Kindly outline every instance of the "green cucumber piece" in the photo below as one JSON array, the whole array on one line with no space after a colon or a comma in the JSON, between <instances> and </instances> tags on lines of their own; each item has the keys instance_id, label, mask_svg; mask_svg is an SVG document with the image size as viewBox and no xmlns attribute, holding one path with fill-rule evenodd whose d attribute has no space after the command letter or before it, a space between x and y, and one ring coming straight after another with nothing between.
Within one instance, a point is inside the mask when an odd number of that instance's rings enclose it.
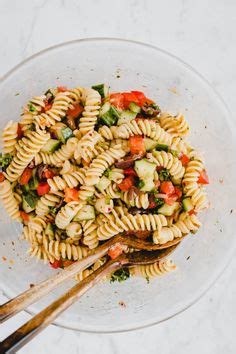
<instances>
[{"instance_id":1,"label":"green cucumber piece","mask_svg":"<svg viewBox=\"0 0 236 354\"><path fill-rule=\"evenodd\" d=\"M81 221L90 220L95 219L95 211L93 206L89 205L85 205L76 215L73 220L76 221L80 222Z\"/></svg>"},{"instance_id":2,"label":"green cucumber piece","mask_svg":"<svg viewBox=\"0 0 236 354\"><path fill-rule=\"evenodd\" d=\"M59 147L60 145L60 141L55 139L49 139L47 142L41 149L42 152L51 153L55 152Z\"/></svg>"},{"instance_id":3,"label":"green cucumber piece","mask_svg":"<svg viewBox=\"0 0 236 354\"><path fill-rule=\"evenodd\" d=\"M158 144L158 142L152 139L148 138L144 138L144 142L146 150L146 151L150 151L154 149L155 149Z\"/></svg>"},{"instance_id":4,"label":"green cucumber piece","mask_svg":"<svg viewBox=\"0 0 236 354\"><path fill-rule=\"evenodd\" d=\"M28 213L34 210L36 206L36 200L37 202L36 198L35 198L30 194L26 194L28 195L23 195L22 202L22 207L25 212Z\"/></svg>"},{"instance_id":5,"label":"green cucumber piece","mask_svg":"<svg viewBox=\"0 0 236 354\"><path fill-rule=\"evenodd\" d=\"M133 112L138 114L139 113L141 112L141 107L136 104L137 103L131 102L129 105L129 109Z\"/></svg>"},{"instance_id":6,"label":"green cucumber piece","mask_svg":"<svg viewBox=\"0 0 236 354\"><path fill-rule=\"evenodd\" d=\"M157 144L156 148L154 148L158 151L164 151L168 152L169 148L168 145L164 144Z\"/></svg>"},{"instance_id":7,"label":"green cucumber piece","mask_svg":"<svg viewBox=\"0 0 236 354\"><path fill-rule=\"evenodd\" d=\"M111 126L115 124L116 124L117 120L120 116L120 115L117 109L113 106L111 106L109 102L107 102L101 107L99 115L100 117L100 121L104 124L110 127Z\"/></svg>"},{"instance_id":8,"label":"green cucumber piece","mask_svg":"<svg viewBox=\"0 0 236 354\"><path fill-rule=\"evenodd\" d=\"M169 205L165 203L163 206L158 209L158 213L163 214L161 215L169 216L173 215L174 212L179 208L180 204L178 202L174 202L176 203L173 203L173 205Z\"/></svg>"},{"instance_id":9,"label":"green cucumber piece","mask_svg":"<svg viewBox=\"0 0 236 354\"><path fill-rule=\"evenodd\" d=\"M156 164L148 161L147 159L143 159L141 160L135 161L135 166L134 168L137 174L141 181L142 181L140 190L145 192L149 192L150 191L155 187L154 180L154 173L156 169Z\"/></svg>"},{"instance_id":10,"label":"green cucumber piece","mask_svg":"<svg viewBox=\"0 0 236 354\"><path fill-rule=\"evenodd\" d=\"M101 98L106 98L108 95L109 91L109 87L107 85L103 84L96 84L98 85L93 85L92 88L93 89L97 91L101 96Z\"/></svg>"},{"instance_id":11,"label":"green cucumber piece","mask_svg":"<svg viewBox=\"0 0 236 354\"><path fill-rule=\"evenodd\" d=\"M182 201L182 203L184 211L188 212L194 209L194 205L192 203L191 198L184 198Z\"/></svg>"},{"instance_id":12,"label":"green cucumber piece","mask_svg":"<svg viewBox=\"0 0 236 354\"><path fill-rule=\"evenodd\" d=\"M21 185L21 188L24 194L27 194L30 190L29 184L25 184L27 185Z\"/></svg>"},{"instance_id":13,"label":"green cucumber piece","mask_svg":"<svg viewBox=\"0 0 236 354\"><path fill-rule=\"evenodd\" d=\"M107 177L103 176L102 176L98 183L99 184L96 184L97 189L101 192L103 192L111 183L111 179L110 181Z\"/></svg>"},{"instance_id":14,"label":"green cucumber piece","mask_svg":"<svg viewBox=\"0 0 236 354\"><path fill-rule=\"evenodd\" d=\"M118 126L122 124L126 123L136 118L137 115L138 114L129 110L125 110L121 112L120 117L117 123Z\"/></svg>"},{"instance_id":15,"label":"green cucumber piece","mask_svg":"<svg viewBox=\"0 0 236 354\"><path fill-rule=\"evenodd\" d=\"M30 179L29 184L29 189L32 190L36 190L39 184L39 180L38 180L37 176L34 176Z\"/></svg>"},{"instance_id":16,"label":"green cucumber piece","mask_svg":"<svg viewBox=\"0 0 236 354\"><path fill-rule=\"evenodd\" d=\"M61 137L61 139L62 143L66 143L66 142L69 138L73 136L73 132L69 127L66 127L62 128L60 133Z\"/></svg>"}]
</instances>

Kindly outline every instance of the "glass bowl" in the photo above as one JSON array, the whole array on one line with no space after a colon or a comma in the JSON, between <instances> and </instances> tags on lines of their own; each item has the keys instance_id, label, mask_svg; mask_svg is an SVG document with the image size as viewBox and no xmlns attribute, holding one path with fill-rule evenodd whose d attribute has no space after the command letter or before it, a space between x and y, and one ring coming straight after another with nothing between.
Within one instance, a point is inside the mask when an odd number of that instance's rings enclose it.
<instances>
[{"instance_id":1,"label":"glass bowl","mask_svg":"<svg viewBox=\"0 0 236 354\"><path fill-rule=\"evenodd\" d=\"M191 127L191 134L189 138L193 145L205 153L205 158L210 180L208 191L210 202L210 209L199 216L203 224L197 235L192 235L182 242L173 255L173 259L179 270L162 277L155 278L148 283L143 278L132 278L123 283L113 283L105 282L97 286L63 314L55 323L68 328L92 332L112 332L136 329L160 322L171 317L189 307L209 288L222 272L234 252L236 238L232 235L236 228L236 219L234 211L236 193L235 182L236 173L235 142L235 128L223 101L205 79L179 59L155 47L131 41L101 38L72 41L43 51L26 60L5 75L1 80L0 111L0 119L1 129L10 119L18 120L22 105L33 96L41 94L48 88L54 86L90 86L97 83L107 82L113 91L141 90L156 101L163 109L174 113L183 111ZM26 255L27 243L19 240L21 229L19 224L10 221L4 210L1 208L0 275L0 286L5 295L10 298L28 288L31 283L39 282L55 272L49 266L30 258ZM72 281L54 291L47 298L29 307L29 312L34 314L60 294L70 285ZM120 300L125 302L126 308L119 305Z\"/></svg>"}]
</instances>

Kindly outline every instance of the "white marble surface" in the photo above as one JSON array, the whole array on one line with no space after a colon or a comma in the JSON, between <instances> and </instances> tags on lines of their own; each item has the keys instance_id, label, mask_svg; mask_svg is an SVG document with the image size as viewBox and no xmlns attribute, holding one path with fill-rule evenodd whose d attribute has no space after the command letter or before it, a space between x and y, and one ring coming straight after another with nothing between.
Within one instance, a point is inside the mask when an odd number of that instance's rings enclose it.
<instances>
[{"instance_id":1,"label":"white marble surface","mask_svg":"<svg viewBox=\"0 0 236 354\"><path fill-rule=\"evenodd\" d=\"M196 1L192 0L88 0L84 1L76 0L0 0L0 76L23 59L40 50L55 44L78 38L91 37L116 37L133 39L154 44L180 57L193 66L209 80L223 97L234 115L231 119L236 119L234 112L236 83L235 65L236 59L236 23L235 19L236 5L235 0L200 0ZM129 353L141 354L146 353L152 354L159 352L163 354L182 353L220 354L223 352L229 354L236 352L236 308L235 304L236 288L233 277L236 271L236 263L234 259L217 282L199 302L183 313L164 323L148 329L116 335L95 335L75 332L51 326L20 351L25 354L78 353L124 354ZM0 332L0 340L21 324L29 316L22 314L2 326ZM0 295L0 303L4 300Z\"/></svg>"}]
</instances>

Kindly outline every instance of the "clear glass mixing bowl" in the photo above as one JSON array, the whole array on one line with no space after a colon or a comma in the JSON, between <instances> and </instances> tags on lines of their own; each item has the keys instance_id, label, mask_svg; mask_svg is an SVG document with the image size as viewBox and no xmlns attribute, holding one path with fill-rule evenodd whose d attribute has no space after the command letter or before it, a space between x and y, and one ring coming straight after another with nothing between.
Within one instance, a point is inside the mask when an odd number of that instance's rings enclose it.
<instances>
[{"instance_id":1,"label":"clear glass mixing bowl","mask_svg":"<svg viewBox=\"0 0 236 354\"><path fill-rule=\"evenodd\" d=\"M192 235L185 240L172 256L178 266L178 270L166 276L151 280L148 285L145 279L133 278L120 284L106 282L93 289L59 318L55 323L68 328L93 332L111 332L131 330L160 322L171 317L187 308L197 300L220 275L234 251L235 241L236 218L234 212L236 192L235 184L236 170L235 128L223 101L205 79L176 57L154 47L135 42L116 39L88 39L74 41L53 47L33 56L20 64L3 77L0 84L0 119L1 129L10 119L18 120L22 105L33 96L44 92L48 87L65 85L70 87L85 86L103 82L108 83L114 91L135 89L143 91L161 105L161 109L173 112L183 112L191 125L191 140L194 146L204 152L211 183L208 190L211 207L207 212L200 215L203 225L197 235ZM21 226L11 221L1 208L0 269L0 287L8 297L13 297L29 287L29 284L39 282L55 272L49 266L30 258L26 254L27 246L25 242L19 240ZM34 314L65 290L64 286L29 308L30 313ZM119 306L119 301L125 301L126 308ZM4 262L1 257L7 257Z\"/></svg>"}]
</instances>

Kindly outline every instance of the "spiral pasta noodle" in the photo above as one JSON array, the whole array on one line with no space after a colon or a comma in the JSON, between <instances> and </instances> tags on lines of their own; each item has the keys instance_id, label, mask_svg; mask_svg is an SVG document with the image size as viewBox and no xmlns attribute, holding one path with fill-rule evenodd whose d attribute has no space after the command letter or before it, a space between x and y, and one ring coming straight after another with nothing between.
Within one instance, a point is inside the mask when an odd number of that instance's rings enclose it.
<instances>
[{"instance_id":1,"label":"spiral pasta noodle","mask_svg":"<svg viewBox=\"0 0 236 354\"><path fill-rule=\"evenodd\" d=\"M55 192L59 190L63 190L67 187L72 188L76 187L80 184L81 186L84 182L85 178L86 169L81 168L80 170L65 174L64 174L61 176L56 176L51 179L48 179L47 181L50 187L52 192Z\"/></svg>"},{"instance_id":2,"label":"spiral pasta noodle","mask_svg":"<svg viewBox=\"0 0 236 354\"><path fill-rule=\"evenodd\" d=\"M177 136L182 137L186 135L189 131L189 126L184 117L182 114L179 114L179 115L175 117L171 115L168 113L162 113L160 116L158 122L159 120L160 125L162 128L173 136Z\"/></svg>"},{"instance_id":3,"label":"spiral pasta noodle","mask_svg":"<svg viewBox=\"0 0 236 354\"><path fill-rule=\"evenodd\" d=\"M163 259L165 260L161 260L152 264L146 265L142 265L134 267L133 271L134 275L139 276L146 278L149 278L159 276L170 272L176 269L176 265L174 264L173 264L172 260L168 259Z\"/></svg>"},{"instance_id":4,"label":"spiral pasta noodle","mask_svg":"<svg viewBox=\"0 0 236 354\"><path fill-rule=\"evenodd\" d=\"M40 150L45 144L50 137L50 135L43 131L39 130L37 131L33 131L29 133L27 137L22 138L22 143L12 161L8 167L6 171L6 176L8 180L12 182L16 180L21 174L34 157Z\"/></svg>"},{"instance_id":5,"label":"spiral pasta noodle","mask_svg":"<svg viewBox=\"0 0 236 354\"><path fill-rule=\"evenodd\" d=\"M37 215L42 216L48 214L51 208L55 207L63 197L63 193L57 192L56 194L52 193L49 193L42 196L37 202L35 211Z\"/></svg>"},{"instance_id":6,"label":"spiral pasta noodle","mask_svg":"<svg viewBox=\"0 0 236 354\"><path fill-rule=\"evenodd\" d=\"M68 203L60 209L55 218L55 223L58 228L62 229L66 229L66 228L77 213L81 208L82 208L83 204L78 202L73 201Z\"/></svg>"},{"instance_id":7,"label":"spiral pasta noodle","mask_svg":"<svg viewBox=\"0 0 236 354\"><path fill-rule=\"evenodd\" d=\"M18 134L17 133L18 127L18 123L12 122L14 121L9 121L5 127L2 134L3 146L4 152L7 153L14 154L15 150L15 146L17 142L17 138Z\"/></svg>"},{"instance_id":8,"label":"spiral pasta noodle","mask_svg":"<svg viewBox=\"0 0 236 354\"><path fill-rule=\"evenodd\" d=\"M134 207L140 208L147 209L149 205L149 198L147 193L144 193L137 195L134 193L129 193L128 191L123 193L122 193L120 197L125 203L125 204L129 206Z\"/></svg>"},{"instance_id":9,"label":"spiral pasta noodle","mask_svg":"<svg viewBox=\"0 0 236 354\"><path fill-rule=\"evenodd\" d=\"M111 165L116 161L121 158L125 155L125 152L121 149L120 145L117 145L112 148L111 148L104 152L97 158L93 160L90 166L87 171L85 182L87 186L92 186L98 183L100 178L107 168Z\"/></svg>"},{"instance_id":10,"label":"spiral pasta noodle","mask_svg":"<svg viewBox=\"0 0 236 354\"><path fill-rule=\"evenodd\" d=\"M185 172L185 168L182 165L181 161L176 157L175 157L170 153L168 153L164 151L155 151L147 154L147 158L152 162L156 163L158 167L159 166L167 169L172 176L176 179L178 179L182 178Z\"/></svg>"},{"instance_id":11,"label":"spiral pasta noodle","mask_svg":"<svg viewBox=\"0 0 236 354\"><path fill-rule=\"evenodd\" d=\"M99 242L96 231L98 226L97 222L93 220L88 220L90 221L84 221L82 224L84 236L83 239L83 243L91 249L93 249L97 247L99 243Z\"/></svg>"},{"instance_id":12,"label":"spiral pasta noodle","mask_svg":"<svg viewBox=\"0 0 236 354\"><path fill-rule=\"evenodd\" d=\"M96 91L92 89L84 89L84 102L85 100L84 107L84 111L83 111L81 119L80 118L79 128L82 134L84 135L90 131L94 129L96 123L99 112L101 102L101 98L100 94Z\"/></svg>"},{"instance_id":13,"label":"spiral pasta noodle","mask_svg":"<svg viewBox=\"0 0 236 354\"><path fill-rule=\"evenodd\" d=\"M20 216L19 210L19 206L17 201L13 194L12 187L9 181L8 180L4 180L1 184L0 182L0 197L5 208L10 217L15 220L19 220Z\"/></svg>"}]
</instances>

